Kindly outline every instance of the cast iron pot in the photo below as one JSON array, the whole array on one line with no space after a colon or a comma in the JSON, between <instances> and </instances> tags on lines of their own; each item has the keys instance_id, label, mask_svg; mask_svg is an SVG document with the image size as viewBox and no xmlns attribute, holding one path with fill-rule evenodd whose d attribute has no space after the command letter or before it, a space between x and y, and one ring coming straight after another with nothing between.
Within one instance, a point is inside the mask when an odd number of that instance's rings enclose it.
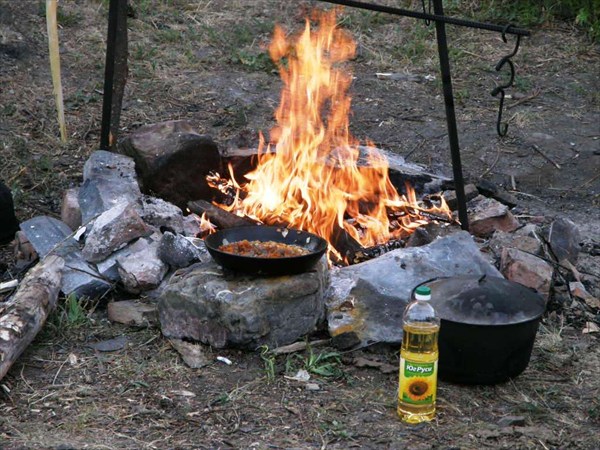
<instances>
[{"instance_id":1,"label":"cast iron pot","mask_svg":"<svg viewBox=\"0 0 600 450\"><path fill-rule=\"evenodd\" d=\"M545 301L538 293L522 285L500 278L484 276L465 276L457 277L439 278L423 283L432 289L432 305L441 319L441 325L439 337L439 356L438 371L440 379L453 382L471 384L494 384L516 377L525 370L529 362L540 319L545 309Z\"/></svg>"},{"instance_id":2,"label":"cast iron pot","mask_svg":"<svg viewBox=\"0 0 600 450\"><path fill-rule=\"evenodd\" d=\"M205 237L205 246L217 263L226 268L251 274L266 275L284 275L301 273L310 270L316 265L327 249L327 242L322 238L312 233L304 231L282 227L259 225L224 229ZM263 258L238 255L221 251L219 247L224 244L236 242L241 240L256 241L270 241L303 247L308 250L308 254L298 256L278 258Z\"/></svg>"}]
</instances>

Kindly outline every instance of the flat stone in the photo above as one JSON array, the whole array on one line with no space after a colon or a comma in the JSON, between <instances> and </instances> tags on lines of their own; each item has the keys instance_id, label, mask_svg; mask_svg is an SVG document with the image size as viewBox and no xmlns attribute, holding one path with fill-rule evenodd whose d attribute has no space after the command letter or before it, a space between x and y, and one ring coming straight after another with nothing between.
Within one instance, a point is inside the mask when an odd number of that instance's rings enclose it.
<instances>
[{"instance_id":1,"label":"flat stone","mask_svg":"<svg viewBox=\"0 0 600 450\"><path fill-rule=\"evenodd\" d=\"M119 151L124 154L130 156L135 160L136 168L140 178L140 184L145 193L151 192L183 209L188 201L212 197L213 191L206 182L206 175L212 171L218 171L222 173L220 156L217 146L209 136L197 133L189 122L182 120L176 120L148 125L140 128L119 142Z\"/></svg>"},{"instance_id":2,"label":"flat stone","mask_svg":"<svg viewBox=\"0 0 600 450\"><path fill-rule=\"evenodd\" d=\"M213 261L196 265L180 275L174 274L159 299L159 316L163 334L168 338L198 341L217 348L234 347L253 349L265 344L272 348L292 343L314 330L324 314L324 298L328 275L326 260L322 259L313 271L295 275L275 277L254 277L225 271Z\"/></svg>"},{"instance_id":3,"label":"flat stone","mask_svg":"<svg viewBox=\"0 0 600 450\"><path fill-rule=\"evenodd\" d=\"M197 239L197 245L195 245L187 238L178 234L174 234L169 232L165 232L160 241L158 249L158 255L161 260L173 268L182 268L190 266L194 262L206 262L212 258L204 245L204 241Z\"/></svg>"},{"instance_id":4,"label":"flat stone","mask_svg":"<svg viewBox=\"0 0 600 450\"><path fill-rule=\"evenodd\" d=\"M14 239L16 233L19 229L19 223L15 215L13 199L11 190L0 180L0 244L7 243Z\"/></svg>"},{"instance_id":5,"label":"flat stone","mask_svg":"<svg viewBox=\"0 0 600 450\"><path fill-rule=\"evenodd\" d=\"M502 277L496 268L485 259L470 234L464 231L459 232L436 240L429 245L394 250L376 259L331 271L330 293L327 299L327 317L330 334L334 337L346 333L355 333L363 345L375 343L400 344L402 339L402 316L414 287L433 278L446 276L475 274Z\"/></svg>"},{"instance_id":6,"label":"flat stone","mask_svg":"<svg viewBox=\"0 0 600 450\"><path fill-rule=\"evenodd\" d=\"M509 232L516 230L519 226L519 222L510 212L507 206L493 199L479 196L468 203L469 223L469 228L470 232L479 237L487 237L497 230Z\"/></svg>"},{"instance_id":7,"label":"flat stone","mask_svg":"<svg viewBox=\"0 0 600 450\"><path fill-rule=\"evenodd\" d=\"M131 293L138 293L156 288L160 285L168 270L168 266L159 258L157 252L158 246L158 242L153 242L139 251L122 257L117 258L118 266L118 271L125 290Z\"/></svg>"},{"instance_id":8,"label":"flat stone","mask_svg":"<svg viewBox=\"0 0 600 450\"><path fill-rule=\"evenodd\" d=\"M502 274L508 279L534 289L546 298L548 298L554 269L550 264L542 259L530 254L514 248L505 248L502 252L500 265Z\"/></svg>"},{"instance_id":9,"label":"flat stone","mask_svg":"<svg viewBox=\"0 0 600 450\"><path fill-rule=\"evenodd\" d=\"M153 230L146 225L139 215L134 206L130 204L123 202L106 211L96 218L90 231L86 238L83 254L85 259L91 262L98 262L104 260L112 253L124 247L129 242L139 237L151 235Z\"/></svg>"},{"instance_id":10,"label":"flat stone","mask_svg":"<svg viewBox=\"0 0 600 450\"><path fill-rule=\"evenodd\" d=\"M109 320L127 325L139 327L153 327L158 325L158 314L157 305L152 303L145 303L138 301L127 300L123 301L114 301L107 304L107 312Z\"/></svg>"},{"instance_id":11,"label":"flat stone","mask_svg":"<svg viewBox=\"0 0 600 450\"><path fill-rule=\"evenodd\" d=\"M83 172L83 183L80 187L78 197L81 210L82 222L86 224L95 217L112 208L118 203L130 203L135 204L139 201L141 194L135 171L135 165L133 159L123 155L101 150L92 153L84 165Z\"/></svg>"},{"instance_id":12,"label":"flat stone","mask_svg":"<svg viewBox=\"0 0 600 450\"><path fill-rule=\"evenodd\" d=\"M64 190L61 206L61 220L69 226L73 230L78 229L82 223L81 212L78 196L79 189L75 188Z\"/></svg>"},{"instance_id":13,"label":"flat stone","mask_svg":"<svg viewBox=\"0 0 600 450\"><path fill-rule=\"evenodd\" d=\"M558 262L566 260L575 266L581 247L581 234L576 224L567 218L559 218L552 222L549 230L548 239L551 249Z\"/></svg>"},{"instance_id":14,"label":"flat stone","mask_svg":"<svg viewBox=\"0 0 600 450\"><path fill-rule=\"evenodd\" d=\"M78 297L99 298L112 288L111 284L103 278L94 266L85 261L74 238L69 237L72 233L71 229L64 223L57 219L46 216L37 216L21 224L22 232L38 254L42 258L52 252L61 256L65 262L61 284L61 291L66 295L74 294Z\"/></svg>"}]
</instances>

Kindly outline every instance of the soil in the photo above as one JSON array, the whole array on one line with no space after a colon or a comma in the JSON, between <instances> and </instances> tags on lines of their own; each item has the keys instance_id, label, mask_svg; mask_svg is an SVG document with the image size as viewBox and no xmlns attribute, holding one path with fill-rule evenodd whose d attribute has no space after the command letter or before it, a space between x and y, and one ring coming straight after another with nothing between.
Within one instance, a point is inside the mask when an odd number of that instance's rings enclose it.
<instances>
[{"instance_id":1,"label":"soil","mask_svg":"<svg viewBox=\"0 0 600 450\"><path fill-rule=\"evenodd\" d=\"M205 349L212 363L201 369L189 369L157 328L133 328L108 322L104 303L85 303L82 308L62 302L37 338L0 383L0 448L483 448L600 448L600 333L585 333L585 323L599 323L599 310L569 297L565 283L573 278L573 272L562 270L539 330L528 369L512 381L492 386L457 385L440 381L436 420L412 427L399 422L396 415L398 349L370 348L344 353L325 346L287 356L257 352ZM484 178L513 193L520 203L513 211L520 220L546 226L557 216L570 217L582 231L582 249L577 266L590 293L600 298L598 246L600 242L600 49L567 23L548 23L534 29L514 59L518 76L503 114L510 125L507 138L496 135L498 101L489 92L509 75L493 70L498 60L513 50L513 37L505 45L497 33L448 26L458 127L465 178L474 183ZM264 50L276 22L297 31L314 2L283 2L272 0L161 1L133 0L129 21L130 68L121 122L123 135L144 124L185 118L221 145L272 127L281 83ZM60 38L68 143L60 143L49 69L43 2L0 0L0 178L12 188L20 221L43 213L59 218L62 191L80 184L83 163L99 143L108 1L92 0L59 2ZM352 134L448 176L452 175L434 29L414 20L346 9L339 19L359 43L359 54L348 66L354 72ZM10 246L0 247L0 281L23 276L25 269L17 267ZM124 336L124 344L110 352L99 352L92 343ZM376 73L416 74L419 81L378 79ZM312 385L290 379L301 367L309 370ZM458 2L465 8L450 11L457 16L473 12L473 2ZM231 365L218 361L217 356L229 358Z\"/></svg>"}]
</instances>

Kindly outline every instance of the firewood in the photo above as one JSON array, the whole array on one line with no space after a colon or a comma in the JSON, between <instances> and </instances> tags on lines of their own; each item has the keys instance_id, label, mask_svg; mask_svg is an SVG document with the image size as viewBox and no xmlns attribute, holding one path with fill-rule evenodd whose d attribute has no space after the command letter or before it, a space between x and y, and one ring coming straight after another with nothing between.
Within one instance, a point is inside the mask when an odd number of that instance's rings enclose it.
<instances>
[{"instance_id":1,"label":"firewood","mask_svg":"<svg viewBox=\"0 0 600 450\"><path fill-rule=\"evenodd\" d=\"M60 256L52 255L45 258L32 269L22 281L18 290L10 300L0 306L0 380L4 377L12 365L32 341L41 329L51 311L55 308L60 287L64 265L64 261Z\"/></svg>"},{"instance_id":2,"label":"firewood","mask_svg":"<svg viewBox=\"0 0 600 450\"><path fill-rule=\"evenodd\" d=\"M206 217L216 226L221 229L231 228L244 226L254 225L258 223L249 218L238 216L204 200L197 200L195 201L190 201L187 205L189 210L194 213L200 215L206 213Z\"/></svg>"}]
</instances>

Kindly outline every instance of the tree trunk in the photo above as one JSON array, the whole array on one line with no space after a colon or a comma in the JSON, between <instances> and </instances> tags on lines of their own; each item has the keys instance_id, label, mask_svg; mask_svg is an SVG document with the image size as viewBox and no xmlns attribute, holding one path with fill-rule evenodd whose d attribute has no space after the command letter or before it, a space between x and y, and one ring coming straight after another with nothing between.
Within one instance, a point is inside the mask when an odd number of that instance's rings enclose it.
<instances>
[{"instance_id":1,"label":"tree trunk","mask_svg":"<svg viewBox=\"0 0 600 450\"><path fill-rule=\"evenodd\" d=\"M4 304L0 304L0 380L4 377L14 362L33 340L44 324L49 314L56 306L64 265L64 260L58 256L52 255L47 257L32 269L22 281L18 290L12 298Z\"/></svg>"}]
</instances>

